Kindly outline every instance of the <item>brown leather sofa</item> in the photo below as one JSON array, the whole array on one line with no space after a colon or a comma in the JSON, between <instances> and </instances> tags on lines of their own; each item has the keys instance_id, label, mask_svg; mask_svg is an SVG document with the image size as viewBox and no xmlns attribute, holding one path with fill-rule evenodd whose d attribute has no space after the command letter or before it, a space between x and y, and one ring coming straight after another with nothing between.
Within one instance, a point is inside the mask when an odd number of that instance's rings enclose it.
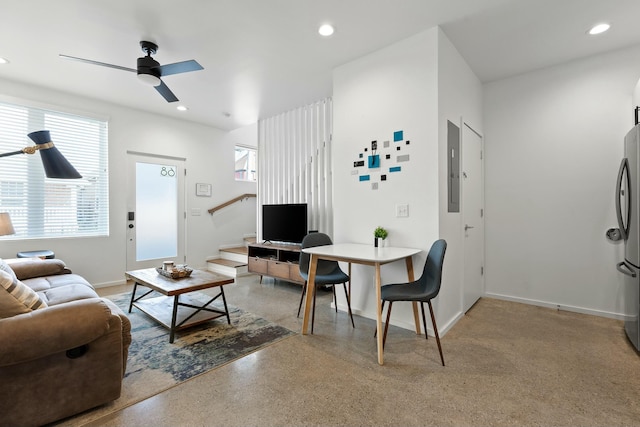
<instances>
[{"instance_id":1,"label":"brown leather sofa","mask_svg":"<svg viewBox=\"0 0 640 427\"><path fill-rule=\"evenodd\" d=\"M71 272L60 259L21 258L0 261L0 424L14 426L41 425L65 418L116 399L120 396L122 380L125 372L129 345L131 341L130 322L124 313L111 301L99 297L92 286L82 277Z\"/></svg>"}]
</instances>

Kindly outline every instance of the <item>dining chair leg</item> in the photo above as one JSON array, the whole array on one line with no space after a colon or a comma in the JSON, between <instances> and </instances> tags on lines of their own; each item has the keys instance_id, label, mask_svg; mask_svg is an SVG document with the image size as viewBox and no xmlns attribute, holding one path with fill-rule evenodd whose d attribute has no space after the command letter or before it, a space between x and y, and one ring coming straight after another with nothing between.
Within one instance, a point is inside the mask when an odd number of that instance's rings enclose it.
<instances>
[{"instance_id":1,"label":"dining chair leg","mask_svg":"<svg viewBox=\"0 0 640 427\"><path fill-rule=\"evenodd\" d=\"M346 297L348 309L348 311L351 321L353 329L355 326L352 313L350 302L350 296L347 290L346 283L343 283L343 285Z\"/></svg>"},{"instance_id":2,"label":"dining chair leg","mask_svg":"<svg viewBox=\"0 0 640 427\"><path fill-rule=\"evenodd\" d=\"M302 291L300 300L298 312L297 317L299 317L303 300L305 295L307 286L307 283L306 280L302 287Z\"/></svg>"},{"instance_id":3,"label":"dining chair leg","mask_svg":"<svg viewBox=\"0 0 640 427\"><path fill-rule=\"evenodd\" d=\"M386 301L384 300L382 300L382 302L380 314L382 316L383 312L384 314L384 309ZM374 338L377 337L377 328L374 332Z\"/></svg>"},{"instance_id":4,"label":"dining chair leg","mask_svg":"<svg viewBox=\"0 0 640 427\"><path fill-rule=\"evenodd\" d=\"M428 339L427 326L425 313L424 306L424 302L421 301L420 303L422 315L423 324L425 336L425 339L429 340Z\"/></svg>"},{"instance_id":5,"label":"dining chair leg","mask_svg":"<svg viewBox=\"0 0 640 427\"><path fill-rule=\"evenodd\" d=\"M392 301L389 301L389 307L387 313L383 338L383 350L386 342L386 340L389 323L392 306Z\"/></svg>"},{"instance_id":6,"label":"dining chair leg","mask_svg":"<svg viewBox=\"0 0 640 427\"><path fill-rule=\"evenodd\" d=\"M438 332L435 319L433 312L431 301L429 299L428 304L434 330L435 335L439 351L443 367L445 364L442 351Z\"/></svg>"},{"instance_id":7,"label":"dining chair leg","mask_svg":"<svg viewBox=\"0 0 640 427\"><path fill-rule=\"evenodd\" d=\"M337 298L335 289L335 285L332 285L333 297L335 311L337 314Z\"/></svg>"}]
</instances>

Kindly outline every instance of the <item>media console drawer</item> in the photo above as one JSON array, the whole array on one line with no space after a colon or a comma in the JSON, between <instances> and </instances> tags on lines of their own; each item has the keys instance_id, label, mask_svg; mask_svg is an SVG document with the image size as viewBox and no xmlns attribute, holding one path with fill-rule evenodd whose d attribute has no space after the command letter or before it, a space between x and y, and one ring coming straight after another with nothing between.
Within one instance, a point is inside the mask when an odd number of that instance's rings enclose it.
<instances>
[{"instance_id":1,"label":"media console drawer","mask_svg":"<svg viewBox=\"0 0 640 427\"><path fill-rule=\"evenodd\" d=\"M289 267L289 276L291 280L291 281L304 283L304 279L300 274L299 264L290 264Z\"/></svg>"},{"instance_id":2,"label":"media console drawer","mask_svg":"<svg viewBox=\"0 0 640 427\"><path fill-rule=\"evenodd\" d=\"M269 263L267 275L274 277L285 278L289 278L289 264L285 262L274 261Z\"/></svg>"},{"instance_id":3,"label":"media console drawer","mask_svg":"<svg viewBox=\"0 0 640 427\"><path fill-rule=\"evenodd\" d=\"M269 263L268 259L253 257L254 258L249 258L248 263L248 270L253 273L268 275L268 267Z\"/></svg>"}]
</instances>

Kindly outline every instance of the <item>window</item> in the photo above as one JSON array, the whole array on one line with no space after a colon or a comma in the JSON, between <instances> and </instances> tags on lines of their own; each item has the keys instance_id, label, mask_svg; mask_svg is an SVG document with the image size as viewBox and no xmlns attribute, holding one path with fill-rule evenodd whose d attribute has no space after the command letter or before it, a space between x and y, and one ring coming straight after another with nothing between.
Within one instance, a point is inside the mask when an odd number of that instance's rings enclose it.
<instances>
[{"instance_id":1,"label":"window","mask_svg":"<svg viewBox=\"0 0 640 427\"><path fill-rule=\"evenodd\" d=\"M235 179L245 181L256 181L257 150L253 148L236 145L235 150Z\"/></svg>"},{"instance_id":2,"label":"window","mask_svg":"<svg viewBox=\"0 0 640 427\"><path fill-rule=\"evenodd\" d=\"M108 223L108 130L107 121L31 107L0 102L0 153L13 152L34 144L26 135L33 131L48 130L56 147L77 170L82 175L82 179L51 179L46 177L39 153L33 155L23 154L0 158L0 212L9 212L16 234L3 239L56 238L60 237L105 236L109 234Z\"/></svg>"}]
</instances>

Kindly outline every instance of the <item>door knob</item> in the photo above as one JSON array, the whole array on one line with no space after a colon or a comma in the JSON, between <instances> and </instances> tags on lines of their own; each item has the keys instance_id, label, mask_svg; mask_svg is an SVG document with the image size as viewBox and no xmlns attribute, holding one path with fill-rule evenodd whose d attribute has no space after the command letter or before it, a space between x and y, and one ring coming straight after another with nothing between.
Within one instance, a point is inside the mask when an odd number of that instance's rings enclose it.
<instances>
[{"instance_id":1,"label":"door knob","mask_svg":"<svg viewBox=\"0 0 640 427\"><path fill-rule=\"evenodd\" d=\"M469 224L465 224L464 230L467 231L469 229L475 228L472 226L467 225Z\"/></svg>"}]
</instances>

